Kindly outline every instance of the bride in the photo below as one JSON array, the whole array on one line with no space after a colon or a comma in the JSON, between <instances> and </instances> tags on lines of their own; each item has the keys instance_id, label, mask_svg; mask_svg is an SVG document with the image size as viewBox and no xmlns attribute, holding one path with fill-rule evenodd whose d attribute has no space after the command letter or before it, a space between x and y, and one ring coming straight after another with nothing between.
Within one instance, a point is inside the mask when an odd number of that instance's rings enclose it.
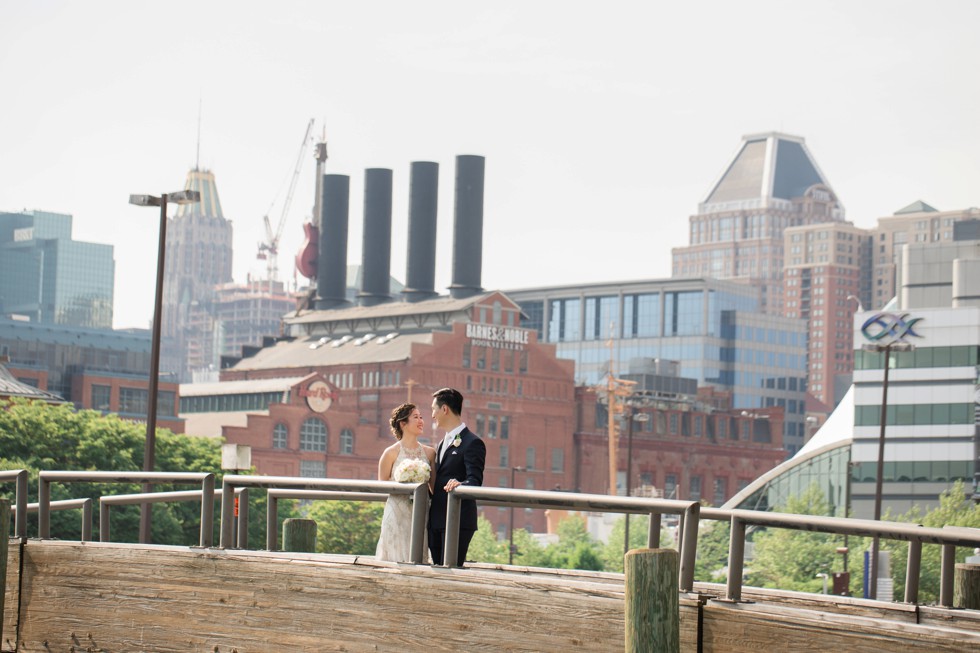
<instances>
[{"instance_id":1,"label":"bride","mask_svg":"<svg viewBox=\"0 0 980 653\"><path fill-rule=\"evenodd\" d=\"M393 410L390 419L391 432L398 441L383 452L379 460L378 479L382 481L395 481L411 482L403 476L412 464L404 461L420 461L428 465L422 469L423 475L418 482L428 481L431 495L434 476L431 472L434 466L436 452L434 448L420 443L418 439L424 427L424 422L421 412L414 404L404 403ZM381 532L376 551L376 559L400 562L410 562L411 542L412 504L410 495L390 495L385 505L382 521ZM423 551L428 548L423 543Z\"/></svg>"}]
</instances>

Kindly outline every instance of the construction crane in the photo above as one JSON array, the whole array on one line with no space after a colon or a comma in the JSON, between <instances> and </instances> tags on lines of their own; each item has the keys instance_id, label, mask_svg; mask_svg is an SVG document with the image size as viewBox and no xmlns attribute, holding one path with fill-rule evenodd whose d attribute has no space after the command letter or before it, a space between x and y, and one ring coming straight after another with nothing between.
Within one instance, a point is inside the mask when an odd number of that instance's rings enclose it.
<instances>
[{"instance_id":1,"label":"construction crane","mask_svg":"<svg viewBox=\"0 0 980 653\"><path fill-rule=\"evenodd\" d=\"M310 119L306 129L287 192L284 200L280 218L274 231L268 214L271 213L272 206L263 218L266 234L266 238L263 242L259 243L257 257L258 259L267 261L267 277L269 281L278 281L278 253L280 241L293 196L295 188L302 166L303 159L306 148L311 139L311 135L315 120Z\"/></svg>"}]
</instances>

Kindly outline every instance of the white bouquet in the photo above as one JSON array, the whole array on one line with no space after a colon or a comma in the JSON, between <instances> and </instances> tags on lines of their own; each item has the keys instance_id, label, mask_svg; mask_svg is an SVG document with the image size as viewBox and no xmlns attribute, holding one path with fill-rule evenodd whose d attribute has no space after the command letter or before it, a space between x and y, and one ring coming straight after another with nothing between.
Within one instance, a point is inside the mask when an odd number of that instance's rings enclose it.
<instances>
[{"instance_id":1,"label":"white bouquet","mask_svg":"<svg viewBox=\"0 0 980 653\"><path fill-rule=\"evenodd\" d=\"M403 483L411 483L415 484L425 482L429 480L430 469L429 465L426 461L417 459L405 459L396 467L393 473L393 479L398 482Z\"/></svg>"}]
</instances>

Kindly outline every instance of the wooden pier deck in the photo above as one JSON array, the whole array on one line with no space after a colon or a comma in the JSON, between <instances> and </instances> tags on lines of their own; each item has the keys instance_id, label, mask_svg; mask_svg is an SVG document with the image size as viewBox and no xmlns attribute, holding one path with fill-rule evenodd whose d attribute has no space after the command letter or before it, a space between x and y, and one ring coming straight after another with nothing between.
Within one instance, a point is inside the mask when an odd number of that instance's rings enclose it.
<instances>
[{"instance_id":1,"label":"wooden pier deck","mask_svg":"<svg viewBox=\"0 0 980 653\"><path fill-rule=\"evenodd\" d=\"M2 650L47 653L58 651L253 653L271 651L421 651L524 652L623 651L623 577L617 574L477 565L464 569L393 564L364 557L15 539L10 542L3 625ZM860 653L914 649L917 653L980 650L980 612L871 602L858 599L745 589L746 602L732 603L716 599L723 589L716 585L698 585L695 592L681 594L681 645L684 652L824 651L833 650Z\"/></svg>"}]
</instances>

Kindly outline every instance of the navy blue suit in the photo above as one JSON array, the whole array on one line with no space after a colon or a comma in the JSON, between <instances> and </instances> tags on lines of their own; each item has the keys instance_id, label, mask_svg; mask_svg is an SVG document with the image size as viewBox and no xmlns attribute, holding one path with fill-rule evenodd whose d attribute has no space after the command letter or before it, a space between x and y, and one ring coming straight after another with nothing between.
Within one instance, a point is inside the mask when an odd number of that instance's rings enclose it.
<instances>
[{"instance_id":1,"label":"navy blue suit","mask_svg":"<svg viewBox=\"0 0 980 653\"><path fill-rule=\"evenodd\" d=\"M435 485L429 515L429 546L434 565L442 565L444 558L444 545L448 497L444 487L452 479L458 480L461 484L482 487L486 453L486 447L482 440L466 427L459 433L460 444L455 447L450 445L445 451L441 451L442 442L437 449L437 455L441 452L442 460L436 463ZM462 567L470 541L477 528L477 511L476 502L472 500L463 500L461 506L459 548L457 564Z\"/></svg>"}]
</instances>

